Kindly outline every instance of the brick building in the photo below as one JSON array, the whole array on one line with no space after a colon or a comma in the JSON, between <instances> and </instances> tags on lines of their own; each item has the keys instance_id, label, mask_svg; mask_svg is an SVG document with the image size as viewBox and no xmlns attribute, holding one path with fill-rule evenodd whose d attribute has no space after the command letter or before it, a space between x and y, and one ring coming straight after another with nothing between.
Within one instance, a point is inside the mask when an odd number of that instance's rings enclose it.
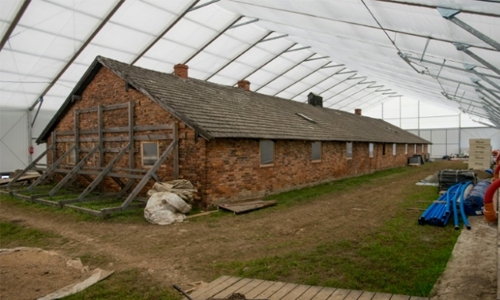
<instances>
[{"instance_id":1,"label":"brick building","mask_svg":"<svg viewBox=\"0 0 500 300\"><path fill-rule=\"evenodd\" d=\"M254 198L302 187L406 165L409 156L427 153L429 142L384 121L362 116L360 109L353 113L323 108L321 97L312 94L302 103L251 92L249 82L241 80L236 88L189 78L187 65L176 65L174 75L145 69L98 56L36 142L45 143L53 149L47 161L66 183L77 182L91 190L99 185L105 190L118 191L121 197L135 186L141 185L134 194L143 193L156 181L166 181L178 178L190 180L198 189L197 199L204 205Z\"/></svg>"}]
</instances>

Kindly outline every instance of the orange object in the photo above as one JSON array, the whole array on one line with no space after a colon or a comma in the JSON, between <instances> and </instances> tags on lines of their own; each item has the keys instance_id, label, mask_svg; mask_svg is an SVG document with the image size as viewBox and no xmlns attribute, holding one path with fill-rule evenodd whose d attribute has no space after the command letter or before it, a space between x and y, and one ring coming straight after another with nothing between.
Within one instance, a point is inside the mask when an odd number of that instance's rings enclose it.
<instances>
[{"instance_id":1,"label":"orange object","mask_svg":"<svg viewBox=\"0 0 500 300\"><path fill-rule=\"evenodd\" d=\"M493 181L497 180L498 178L499 180L500 174L500 164L497 164L495 169L493 173Z\"/></svg>"},{"instance_id":2,"label":"orange object","mask_svg":"<svg viewBox=\"0 0 500 300\"><path fill-rule=\"evenodd\" d=\"M500 180L495 180L491 184L486 191L484 198L484 216L486 221L489 222L493 222L497 221L497 213L495 209L493 201L493 197L495 193L500 187Z\"/></svg>"}]
</instances>

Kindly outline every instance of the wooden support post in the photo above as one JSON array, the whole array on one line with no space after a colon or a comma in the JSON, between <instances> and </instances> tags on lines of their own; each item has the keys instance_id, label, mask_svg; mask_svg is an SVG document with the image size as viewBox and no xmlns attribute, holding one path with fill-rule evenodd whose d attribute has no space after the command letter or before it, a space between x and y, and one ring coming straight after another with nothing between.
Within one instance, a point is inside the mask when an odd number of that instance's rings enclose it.
<instances>
[{"instance_id":1,"label":"wooden support post","mask_svg":"<svg viewBox=\"0 0 500 300\"><path fill-rule=\"evenodd\" d=\"M74 139L75 147L75 163L76 165L79 161L80 148L79 141L80 143L79 124L79 115L80 113L78 109L75 110L74 123L74 135L75 141Z\"/></svg>"},{"instance_id":2,"label":"wooden support post","mask_svg":"<svg viewBox=\"0 0 500 300\"><path fill-rule=\"evenodd\" d=\"M103 157L104 153L103 144L103 110L101 105L98 105L97 115L98 129L98 136L99 156L99 167L102 167L104 162L104 158Z\"/></svg>"},{"instance_id":3,"label":"wooden support post","mask_svg":"<svg viewBox=\"0 0 500 300\"><path fill-rule=\"evenodd\" d=\"M61 162L65 160L68 155L74 150L75 146L74 144L68 151L67 151L45 171L45 173L43 174L34 182L28 187L28 191L32 191L36 186L45 181L48 177L53 175L54 170L58 167Z\"/></svg>"},{"instance_id":4,"label":"wooden support post","mask_svg":"<svg viewBox=\"0 0 500 300\"><path fill-rule=\"evenodd\" d=\"M52 133L52 149L53 151L51 152L52 160L52 164L56 161L57 155L56 138L56 133L54 130Z\"/></svg>"},{"instance_id":5,"label":"wooden support post","mask_svg":"<svg viewBox=\"0 0 500 300\"><path fill-rule=\"evenodd\" d=\"M143 176L141 180L131 193L128 196L121 206L113 208L104 209L100 210L106 215L113 212L125 210L130 203L134 200L142 189L147 183L163 162L173 150L177 144L177 141L174 140L166 149L161 156L149 170L146 175Z\"/></svg>"},{"instance_id":6,"label":"wooden support post","mask_svg":"<svg viewBox=\"0 0 500 300\"><path fill-rule=\"evenodd\" d=\"M134 169L135 165L134 151L135 147L134 134L134 102L130 101L128 105L128 110L129 140L132 146L130 149L129 154L129 167L130 169Z\"/></svg>"},{"instance_id":7,"label":"wooden support post","mask_svg":"<svg viewBox=\"0 0 500 300\"><path fill-rule=\"evenodd\" d=\"M173 139L176 143L173 154L173 179L175 180L179 178L179 143L178 126L178 122L174 122L173 135Z\"/></svg>"},{"instance_id":8,"label":"wooden support post","mask_svg":"<svg viewBox=\"0 0 500 300\"><path fill-rule=\"evenodd\" d=\"M114 165L118 160L122 158L125 153L131 148L131 143L129 142L126 147L124 147L120 153L111 160L108 164L102 171L99 175L97 175L90 185L88 185L86 189L79 195L77 199L78 201L82 201L91 191L95 189L98 185L111 170Z\"/></svg>"},{"instance_id":9,"label":"wooden support post","mask_svg":"<svg viewBox=\"0 0 500 300\"><path fill-rule=\"evenodd\" d=\"M98 147L94 147L82 160L78 162L72 170L49 192L50 197L51 196L52 196L63 186L76 174L80 171L81 168L85 163L98 149Z\"/></svg>"},{"instance_id":10,"label":"wooden support post","mask_svg":"<svg viewBox=\"0 0 500 300\"><path fill-rule=\"evenodd\" d=\"M130 178L127 182L122 188L117 195L117 198L122 198L126 192L130 189L132 185L135 181L135 179Z\"/></svg>"},{"instance_id":11,"label":"wooden support post","mask_svg":"<svg viewBox=\"0 0 500 300\"><path fill-rule=\"evenodd\" d=\"M104 153L103 133L103 107L100 105L98 105L97 110L98 133L99 157L99 167L102 167L104 163L104 159L105 151ZM104 187L101 181L99 190L102 192L104 188Z\"/></svg>"}]
</instances>

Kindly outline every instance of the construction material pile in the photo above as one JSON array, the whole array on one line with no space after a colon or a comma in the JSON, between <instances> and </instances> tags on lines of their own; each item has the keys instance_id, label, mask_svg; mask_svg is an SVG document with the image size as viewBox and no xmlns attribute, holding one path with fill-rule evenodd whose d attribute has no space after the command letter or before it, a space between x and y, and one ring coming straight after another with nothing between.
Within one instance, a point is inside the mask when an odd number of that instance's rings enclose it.
<instances>
[{"instance_id":1,"label":"construction material pile","mask_svg":"<svg viewBox=\"0 0 500 300\"><path fill-rule=\"evenodd\" d=\"M472 170L442 170L438 172L438 180L439 184L438 187L439 191L445 191L455 184L460 183L470 182L476 185L477 179L476 173Z\"/></svg>"},{"instance_id":2,"label":"construction material pile","mask_svg":"<svg viewBox=\"0 0 500 300\"><path fill-rule=\"evenodd\" d=\"M471 228L464 210L464 200L471 182L464 183L458 183L453 185L443 194L427 208L417 221L421 225L428 224L438 226L446 226L452 214L454 222L455 229L459 229L459 221L458 210L459 210L464 224L468 230Z\"/></svg>"},{"instance_id":3,"label":"construction material pile","mask_svg":"<svg viewBox=\"0 0 500 300\"><path fill-rule=\"evenodd\" d=\"M174 180L173 181L158 183L158 182L154 184L153 188L148 191L150 197L144 210L144 216L147 221L153 224L162 225L167 225L176 222L181 222L186 218L185 214L189 212L192 207L189 203L193 201L193 195L197 190L188 180Z\"/></svg>"}]
</instances>

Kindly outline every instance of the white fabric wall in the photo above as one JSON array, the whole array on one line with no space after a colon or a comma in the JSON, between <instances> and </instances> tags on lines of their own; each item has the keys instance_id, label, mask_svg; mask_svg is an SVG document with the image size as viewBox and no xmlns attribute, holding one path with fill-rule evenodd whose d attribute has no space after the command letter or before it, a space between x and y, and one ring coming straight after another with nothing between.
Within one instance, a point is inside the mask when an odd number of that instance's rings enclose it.
<instances>
[{"instance_id":1,"label":"white fabric wall","mask_svg":"<svg viewBox=\"0 0 500 300\"><path fill-rule=\"evenodd\" d=\"M500 149L500 130L494 128L482 127L477 128L459 128L436 129L414 130L407 130L410 132L432 142L433 143L430 148L430 153L432 158L440 158L446 155L461 153L469 150L469 139L491 139L491 144L494 149Z\"/></svg>"},{"instance_id":2,"label":"white fabric wall","mask_svg":"<svg viewBox=\"0 0 500 300\"><path fill-rule=\"evenodd\" d=\"M28 115L26 111L14 110L2 110L0 113L0 172L2 174L14 171L17 169L23 169L30 164L29 144ZM34 148L34 152L31 158L36 159L46 148L46 144L36 145L35 140L50 120L54 113L53 111L45 111L41 110L38 115L33 130L33 139L31 144ZM47 159L43 158L39 163L45 163ZM32 118L35 112L32 112Z\"/></svg>"}]
</instances>

